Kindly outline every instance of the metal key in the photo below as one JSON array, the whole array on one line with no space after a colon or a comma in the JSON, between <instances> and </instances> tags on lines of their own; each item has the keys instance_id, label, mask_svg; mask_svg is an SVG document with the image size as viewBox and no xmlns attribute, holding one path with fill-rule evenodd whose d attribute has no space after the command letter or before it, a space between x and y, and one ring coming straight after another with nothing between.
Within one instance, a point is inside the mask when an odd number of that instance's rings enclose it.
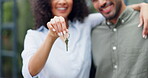
<instances>
[{"instance_id":1,"label":"metal key","mask_svg":"<svg viewBox=\"0 0 148 78\"><path fill-rule=\"evenodd\" d=\"M66 45L66 51L68 51L68 41L69 41L67 37L65 41Z\"/></svg>"}]
</instances>

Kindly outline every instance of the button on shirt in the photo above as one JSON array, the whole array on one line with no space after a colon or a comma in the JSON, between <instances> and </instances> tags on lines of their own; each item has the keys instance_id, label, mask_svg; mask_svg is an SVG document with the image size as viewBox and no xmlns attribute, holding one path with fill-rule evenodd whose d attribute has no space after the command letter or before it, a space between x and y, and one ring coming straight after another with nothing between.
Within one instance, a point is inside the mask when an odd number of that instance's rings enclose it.
<instances>
[{"instance_id":1,"label":"button on shirt","mask_svg":"<svg viewBox=\"0 0 148 78\"><path fill-rule=\"evenodd\" d=\"M86 19L85 17L84 23L80 23L79 21L73 22L69 22L69 31L70 35L68 49L69 49L67 53L66 48L66 46L64 42L59 38L55 41L52 48L49 56L45 65L39 74L38 74L34 77L43 78L88 78L89 76L90 69L91 65L91 44L90 37L91 29L104 20L104 18L101 14L97 13L95 14L90 14ZM22 71L24 78L32 78L28 70L28 63L30 59L34 54L46 38L48 31L49 30L44 27L44 25L37 30L28 30L25 39L24 45L24 49L22 53L23 63L23 67Z\"/></svg>"},{"instance_id":2,"label":"button on shirt","mask_svg":"<svg viewBox=\"0 0 148 78\"><path fill-rule=\"evenodd\" d=\"M94 64L96 67L96 74L95 78L148 78L148 39L143 39L142 34L142 27L140 28L137 27L139 23L139 12L135 11L134 10L130 8L126 8L126 9L119 17L116 24L107 24L105 20L100 26L95 27L92 33L92 48Z\"/></svg>"},{"instance_id":3,"label":"button on shirt","mask_svg":"<svg viewBox=\"0 0 148 78\"><path fill-rule=\"evenodd\" d=\"M113 28L113 31L116 32L118 30L115 28Z\"/></svg>"}]
</instances>

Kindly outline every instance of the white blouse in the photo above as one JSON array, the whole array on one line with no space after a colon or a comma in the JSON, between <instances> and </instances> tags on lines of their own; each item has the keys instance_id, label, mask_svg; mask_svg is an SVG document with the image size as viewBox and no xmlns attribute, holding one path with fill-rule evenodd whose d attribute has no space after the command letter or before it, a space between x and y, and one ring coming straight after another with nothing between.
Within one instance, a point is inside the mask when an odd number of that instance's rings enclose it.
<instances>
[{"instance_id":1,"label":"white blouse","mask_svg":"<svg viewBox=\"0 0 148 78\"><path fill-rule=\"evenodd\" d=\"M93 13L95 14L90 14L89 16L85 18L84 22L82 23L78 21L74 22L69 22L69 30L70 36L68 44L68 53L66 50L66 46L64 42L59 38L54 43L46 63L41 72L36 75L35 77L42 78L89 78L90 69L91 65L91 29L96 26L96 25L101 23L104 19L104 17L99 13ZM30 59L34 54L43 42L45 39L47 35L48 29L47 29L43 26L42 26L37 30L28 30L24 41L24 49L22 53L23 64L22 71L24 78L32 78L32 77L29 72L28 67L28 63Z\"/></svg>"}]
</instances>

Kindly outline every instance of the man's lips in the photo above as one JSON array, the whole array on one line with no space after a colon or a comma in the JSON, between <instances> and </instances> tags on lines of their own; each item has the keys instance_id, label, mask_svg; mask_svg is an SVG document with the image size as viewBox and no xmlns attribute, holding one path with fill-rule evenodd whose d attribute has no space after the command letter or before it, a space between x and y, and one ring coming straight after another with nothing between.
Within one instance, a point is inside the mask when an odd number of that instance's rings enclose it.
<instances>
[{"instance_id":1,"label":"man's lips","mask_svg":"<svg viewBox=\"0 0 148 78\"><path fill-rule=\"evenodd\" d=\"M102 6L101 7L100 9L99 7L100 12L108 14L106 13L108 13L112 10L113 6L113 3L112 2L108 2Z\"/></svg>"},{"instance_id":2,"label":"man's lips","mask_svg":"<svg viewBox=\"0 0 148 78\"><path fill-rule=\"evenodd\" d=\"M102 8L99 10L103 13L107 13L106 14L110 12L112 10L113 6L114 5L111 5L104 8Z\"/></svg>"}]
</instances>

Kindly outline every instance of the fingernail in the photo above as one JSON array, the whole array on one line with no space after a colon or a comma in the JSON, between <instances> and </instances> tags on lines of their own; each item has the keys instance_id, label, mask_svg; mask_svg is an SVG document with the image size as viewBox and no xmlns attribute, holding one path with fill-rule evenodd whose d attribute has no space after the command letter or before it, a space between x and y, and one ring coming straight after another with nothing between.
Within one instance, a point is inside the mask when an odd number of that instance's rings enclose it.
<instances>
[{"instance_id":1,"label":"fingernail","mask_svg":"<svg viewBox=\"0 0 148 78\"><path fill-rule=\"evenodd\" d=\"M52 28L51 24L50 27Z\"/></svg>"},{"instance_id":2,"label":"fingernail","mask_svg":"<svg viewBox=\"0 0 148 78\"><path fill-rule=\"evenodd\" d=\"M61 36L63 36L63 34L64 33L60 32Z\"/></svg>"},{"instance_id":3,"label":"fingernail","mask_svg":"<svg viewBox=\"0 0 148 78\"><path fill-rule=\"evenodd\" d=\"M139 27L141 27L140 23L138 26Z\"/></svg>"},{"instance_id":4,"label":"fingernail","mask_svg":"<svg viewBox=\"0 0 148 78\"><path fill-rule=\"evenodd\" d=\"M143 35L143 39L145 36L146 35Z\"/></svg>"},{"instance_id":5,"label":"fingernail","mask_svg":"<svg viewBox=\"0 0 148 78\"><path fill-rule=\"evenodd\" d=\"M147 39L147 35L145 35L145 39Z\"/></svg>"},{"instance_id":6,"label":"fingernail","mask_svg":"<svg viewBox=\"0 0 148 78\"><path fill-rule=\"evenodd\" d=\"M70 32L68 31L70 30L66 29L67 32Z\"/></svg>"},{"instance_id":7,"label":"fingernail","mask_svg":"<svg viewBox=\"0 0 148 78\"><path fill-rule=\"evenodd\" d=\"M143 35L143 38L146 39L147 37L147 35Z\"/></svg>"},{"instance_id":8,"label":"fingernail","mask_svg":"<svg viewBox=\"0 0 148 78\"><path fill-rule=\"evenodd\" d=\"M66 34L66 31L63 31L64 35Z\"/></svg>"},{"instance_id":9,"label":"fingernail","mask_svg":"<svg viewBox=\"0 0 148 78\"><path fill-rule=\"evenodd\" d=\"M58 32L58 36L61 36L60 32L59 34Z\"/></svg>"},{"instance_id":10,"label":"fingernail","mask_svg":"<svg viewBox=\"0 0 148 78\"><path fill-rule=\"evenodd\" d=\"M51 30L55 31L57 30L53 29Z\"/></svg>"}]
</instances>

